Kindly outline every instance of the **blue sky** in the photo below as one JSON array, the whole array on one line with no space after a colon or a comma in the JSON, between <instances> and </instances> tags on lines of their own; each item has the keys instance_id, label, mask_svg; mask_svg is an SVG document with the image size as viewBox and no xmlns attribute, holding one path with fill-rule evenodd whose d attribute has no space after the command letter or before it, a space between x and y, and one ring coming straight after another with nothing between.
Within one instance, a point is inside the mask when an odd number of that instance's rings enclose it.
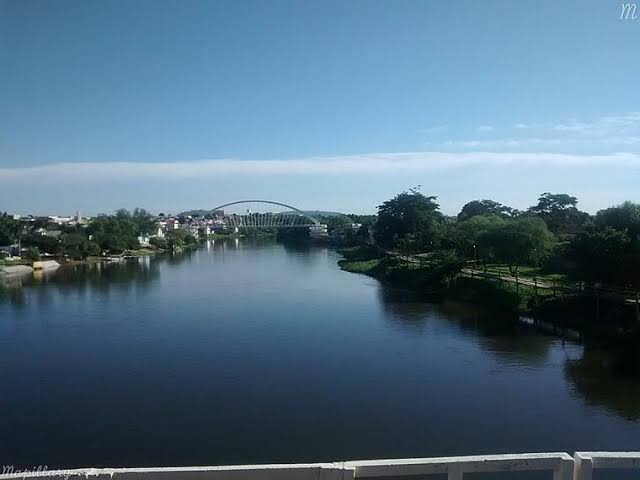
<instances>
[{"instance_id":1,"label":"blue sky","mask_svg":"<svg viewBox=\"0 0 640 480\"><path fill-rule=\"evenodd\" d=\"M444 213L456 213L468 199L489 198L524 209L544 191L567 192L579 197L583 208L591 212L626 199L640 201L640 62L640 20L620 20L620 1L348 1L64 1L0 0L0 210L22 213L108 212L120 207L142 206L156 212L211 207L230 201L258 197L285 202L303 208L367 213L390 196L419 184L425 193L437 195Z\"/></svg>"}]
</instances>

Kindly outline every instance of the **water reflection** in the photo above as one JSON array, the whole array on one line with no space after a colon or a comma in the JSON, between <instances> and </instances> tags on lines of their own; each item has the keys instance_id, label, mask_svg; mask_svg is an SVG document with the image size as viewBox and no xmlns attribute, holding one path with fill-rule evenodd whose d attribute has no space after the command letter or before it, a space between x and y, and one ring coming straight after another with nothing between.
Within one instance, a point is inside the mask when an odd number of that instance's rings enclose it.
<instances>
[{"instance_id":1,"label":"water reflection","mask_svg":"<svg viewBox=\"0 0 640 480\"><path fill-rule=\"evenodd\" d=\"M509 365L540 367L549 361L551 349L559 343L563 348L568 341L575 351L577 346L578 354L574 357L567 355L563 357L565 376L575 395L583 399L590 405L601 408L630 420L640 420L640 353L635 343L625 346L610 347L605 349L588 344L584 346L577 341L581 338L578 332L563 329L557 325L511 315L502 315L466 303L454 302L426 303L414 292L395 289L380 285L379 297L386 313L386 320L394 327L412 334L423 333L431 318L445 318L463 331L486 352L491 353L499 362Z\"/></svg>"},{"instance_id":2,"label":"water reflection","mask_svg":"<svg viewBox=\"0 0 640 480\"><path fill-rule=\"evenodd\" d=\"M7 277L0 285L0 298L18 304L23 302L28 291L33 296L33 301L39 303L46 304L54 288L57 294L63 297L92 290L98 292L108 293L112 289L149 289L153 281L159 277L159 261L148 257L119 262L80 264L63 266L53 271L41 273L37 272L21 276L19 278ZM186 258L176 259L169 257L161 261L171 262L184 262Z\"/></svg>"},{"instance_id":3,"label":"water reflection","mask_svg":"<svg viewBox=\"0 0 640 480\"><path fill-rule=\"evenodd\" d=\"M0 395L0 409L8 420L0 423L0 463L27 463L35 458L51 466L264 463L384 457L430 456L517 451L632 448L640 418L639 380L632 370L622 377L625 355L585 347L553 325L496 314L468 304L437 301L383 285L371 278L338 270L336 253L320 246L229 239L211 241L197 251L120 263L67 266L41 278L23 277L0 289L0 385L14 385L11 395Z\"/></svg>"},{"instance_id":4,"label":"water reflection","mask_svg":"<svg viewBox=\"0 0 640 480\"><path fill-rule=\"evenodd\" d=\"M590 405L602 408L612 413L634 421L640 420L640 384L637 373L638 357L639 353L634 345L627 348L607 349L585 347L581 358L566 361L564 368L565 375L572 388L574 394L582 398Z\"/></svg>"}]
</instances>

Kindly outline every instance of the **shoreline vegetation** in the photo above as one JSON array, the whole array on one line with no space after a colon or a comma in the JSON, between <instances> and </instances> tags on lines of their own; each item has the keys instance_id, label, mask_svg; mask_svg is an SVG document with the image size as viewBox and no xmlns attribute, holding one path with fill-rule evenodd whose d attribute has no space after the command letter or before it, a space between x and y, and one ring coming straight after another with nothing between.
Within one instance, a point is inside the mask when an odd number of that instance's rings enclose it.
<instances>
[{"instance_id":1,"label":"shoreline vegetation","mask_svg":"<svg viewBox=\"0 0 640 480\"><path fill-rule=\"evenodd\" d=\"M590 337L605 341L612 340L617 342L622 338L640 340L640 328L635 317L635 305L630 301L626 305L606 298L594 299L591 291L568 291L558 282L555 290L545 283L559 276L553 274L536 276L535 284L530 276L519 276L517 284L508 274L508 269L503 266L489 266L453 268L437 261L420 263L408 260L410 257L391 254L369 245L337 249L342 258L337 263L342 270L372 277L391 287L413 292L430 301L453 300L477 305L502 315L522 315L555 323L562 327L575 329ZM492 272L500 271L500 277Z\"/></svg>"},{"instance_id":2,"label":"shoreline vegetation","mask_svg":"<svg viewBox=\"0 0 640 480\"><path fill-rule=\"evenodd\" d=\"M628 202L602 210L592 215L578 209L578 198L562 193L542 193L534 206L522 211L488 199L468 201L456 216L443 215L435 196L427 196L415 188L399 194L379 205L377 214L368 216L346 215L321 217L328 233L325 242L349 248L341 250L345 258L338 263L343 270L370 275L390 284L435 296L446 296L494 306L505 312L520 312L561 317L564 324L605 324L620 331L637 333L640 328L640 205ZM111 215L101 215L82 222L78 215L73 223L55 224L49 218L30 217L21 221L5 213L0 216L0 245L17 245L22 255L17 262L0 259L0 265L29 265L44 259L67 264L115 261L169 252L179 252L195 248L207 239L274 238L284 241L313 241L306 229L282 229L266 228L230 231L219 214L166 216L160 212L157 216L137 207L133 212L122 209Z\"/></svg>"},{"instance_id":3,"label":"shoreline vegetation","mask_svg":"<svg viewBox=\"0 0 640 480\"><path fill-rule=\"evenodd\" d=\"M457 216L445 216L440 212L435 196L425 196L416 188L396 196L380 205L372 237L369 242L339 250L343 257L338 263L343 270L371 276L393 287L417 292L427 298L460 300L487 307L498 313L532 316L536 319L551 321L566 328L573 328L602 341L612 339L637 342L640 338L640 205L628 202L602 210L593 215L578 210L577 198L564 194L543 193L536 204L523 212L490 200L474 200L465 204Z\"/></svg>"}]
</instances>

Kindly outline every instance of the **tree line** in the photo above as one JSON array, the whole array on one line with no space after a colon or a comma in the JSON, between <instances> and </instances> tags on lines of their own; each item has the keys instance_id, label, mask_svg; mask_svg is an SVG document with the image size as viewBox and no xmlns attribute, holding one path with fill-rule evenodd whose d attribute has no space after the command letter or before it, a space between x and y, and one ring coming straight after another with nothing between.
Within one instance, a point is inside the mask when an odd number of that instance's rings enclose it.
<instances>
[{"instance_id":1,"label":"tree line","mask_svg":"<svg viewBox=\"0 0 640 480\"><path fill-rule=\"evenodd\" d=\"M391 249L406 253L446 253L454 258L485 263L498 263L507 265L512 274L516 274L521 266L540 267L551 272L563 273L588 282L608 284L640 289L640 205L628 202L602 210L593 215L578 210L578 198L567 194L542 193L535 204L523 212L492 200L473 200L464 205L457 217L447 217L441 213L436 197L424 195L416 188L395 196L378 207L378 216L374 231L376 242L385 249Z\"/></svg>"},{"instance_id":2,"label":"tree line","mask_svg":"<svg viewBox=\"0 0 640 480\"><path fill-rule=\"evenodd\" d=\"M88 225L59 225L50 222L48 218L39 218L27 223L17 220L5 213L0 215L0 245L9 245L18 243L27 248L27 257L32 260L38 258L41 253L69 257L73 259L82 259L92 256L99 256L104 253L115 254L140 249L139 237L144 237L156 233L158 227L157 218L143 208L136 208L131 212L125 209L118 210L112 215L103 214L91 219ZM154 247L164 249L174 249L197 242L193 236L184 230L175 230L167 234L166 238L151 238L150 242Z\"/></svg>"}]
</instances>

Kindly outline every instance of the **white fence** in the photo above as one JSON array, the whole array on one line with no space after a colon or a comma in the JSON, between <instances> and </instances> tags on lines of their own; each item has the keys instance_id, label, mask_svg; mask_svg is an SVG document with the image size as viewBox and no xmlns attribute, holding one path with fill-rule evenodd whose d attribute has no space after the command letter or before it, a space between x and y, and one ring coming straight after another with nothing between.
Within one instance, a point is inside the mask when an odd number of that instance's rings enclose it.
<instances>
[{"instance_id":1,"label":"white fence","mask_svg":"<svg viewBox=\"0 0 640 480\"><path fill-rule=\"evenodd\" d=\"M574 480L592 480L593 469L640 469L640 452L576 452L574 456L575 465L574 470Z\"/></svg>"},{"instance_id":2,"label":"white fence","mask_svg":"<svg viewBox=\"0 0 640 480\"><path fill-rule=\"evenodd\" d=\"M61 479L77 480L89 478L99 480L305 480L352 480L356 478L446 474L449 480L462 480L465 473L490 472L553 471L554 480L591 480L593 470L599 468L640 468L640 452L578 452L572 457L566 453L542 453L407 459L354 461L331 463L276 465L254 465L211 467L130 468L112 469L83 469L52 471L41 470L29 471L6 470L0 476L0 480L24 478Z\"/></svg>"}]
</instances>

